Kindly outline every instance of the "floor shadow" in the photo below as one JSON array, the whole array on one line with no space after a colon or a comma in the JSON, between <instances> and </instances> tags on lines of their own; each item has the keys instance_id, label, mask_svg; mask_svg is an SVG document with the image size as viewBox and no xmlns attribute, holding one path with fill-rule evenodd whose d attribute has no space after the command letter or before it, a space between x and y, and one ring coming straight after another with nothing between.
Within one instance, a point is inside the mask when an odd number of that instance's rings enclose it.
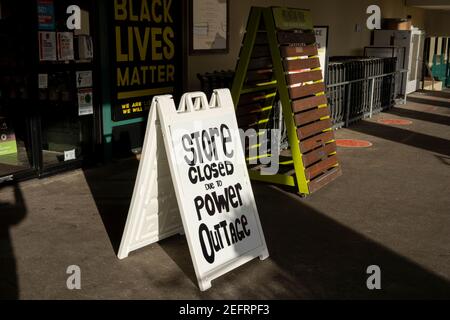
<instances>
[{"instance_id":1,"label":"floor shadow","mask_svg":"<svg viewBox=\"0 0 450 320\"><path fill-rule=\"evenodd\" d=\"M426 98L421 98L414 96L409 96L407 99L408 102L412 102L420 104L432 105L433 106L444 107L449 108L450 106L450 101L445 101L432 99Z\"/></svg>"},{"instance_id":2,"label":"floor shadow","mask_svg":"<svg viewBox=\"0 0 450 320\"><path fill-rule=\"evenodd\" d=\"M447 91L447 89L443 89L446 91L442 91L424 90L419 90L412 94L416 95L420 95L434 97L442 98L450 100L450 91Z\"/></svg>"},{"instance_id":3,"label":"floor shadow","mask_svg":"<svg viewBox=\"0 0 450 320\"><path fill-rule=\"evenodd\" d=\"M438 158L443 164L450 166L450 157L441 156L439 155L435 155L437 159Z\"/></svg>"},{"instance_id":4,"label":"floor shadow","mask_svg":"<svg viewBox=\"0 0 450 320\"><path fill-rule=\"evenodd\" d=\"M399 128L368 121L361 121L350 127L349 130L350 130L396 142L445 155L450 155L450 141L445 139L428 135Z\"/></svg>"},{"instance_id":5,"label":"floor shadow","mask_svg":"<svg viewBox=\"0 0 450 320\"><path fill-rule=\"evenodd\" d=\"M201 298L216 298L222 296L220 281L232 282L231 287L239 292L238 297L330 299L400 299L404 298L421 299L425 298L450 299L450 285L449 281L428 271L414 262L405 258L349 228L331 219L327 215L312 208L305 199L271 186L262 184L255 184L254 189L257 204L270 255L269 260L258 263L249 263L239 268L238 276L231 275L218 278L212 289L201 293ZM111 241L116 251L120 241L135 181L137 166L137 160L130 160L119 164L84 172L90 186ZM173 236L159 242L160 246L194 284L197 282L187 244L186 238L181 236ZM371 265L379 265L382 271L382 291L369 291L366 286L367 277L366 268ZM243 277L255 272L261 272L267 276L267 283L251 283L245 286ZM173 281L174 290L180 285L180 281ZM272 267L267 270L269 264L277 266L275 271ZM278 288L283 288L282 294Z\"/></svg>"},{"instance_id":6,"label":"floor shadow","mask_svg":"<svg viewBox=\"0 0 450 320\"><path fill-rule=\"evenodd\" d=\"M430 272L413 262L382 246L353 230L336 222L307 204L308 199L301 199L294 194L288 194L275 187L264 186L256 188L256 196L261 220L270 254L270 259L292 276L300 289L307 293L309 298L364 299L373 299L430 298L445 299L450 298L450 282L445 279ZM367 277L366 268L371 265L377 265L381 268L382 276L382 290L371 291L367 289L366 283Z\"/></svg>"},{"instance_id":7,"label":"floor shadow","mask_svg":"<svg viewBox=\"0 0 450 320\"><path fill-rule=\"evenodd\" d=\"M193 284L197 286L197 279L190 254L188 244L185 236L177 235L164 239L158 243L165 252L173 261L178 267L189 279Z\"/></svg>"},{"instance_id":8,"label":"floor shadow","mask_svg":"<svg viewBox=\"0 0 450 320\"><path fill-rule=\"evenodd\" d=\"M450 116L440 115L439 114L423 112L409 109L399 108L394 108L390 110L385 113L390 114L391 114L402 117L406 117L412 119L420 120L438 124L446 125L450 126Z\"/></svg>"},{"instance_id":9,"label":"floor shadow","mask_svg":"<svg viewBox=\"0 0 450 320\"><path fill-rule=\"evenodd\" d=\"M168 160L163 140L162 131L156 122L156 133L157 166L158 198L158 208L165 216L159 216L158 230L159 234L166 234L167 230L171 230L173 225L178 225L180 229L183 229L179 210ZM191 258L186 236L178 234L178 235L171 236L158 242L161 247L164 251L193 283L197 286L197 279Z\"/></svg>"},{"instance_id":10,"label":"floor shadow","mask_svg":"<svg viewBox=\"0 0 450 320\"><path fill-rule=\"evenodd\" d=\"M135 157L97 168L84 169L84 175L89 187L106 230L115 253L117 254L124 229L138 169L139 162Z\"/></svg>"},{"instance_id":11,"label":"floor shadow","mask_svg":"<svg viewBox=\"0 0 450 320\"><path fill-rule=\"evenodd\" d=\"M14 196L14 203L4 202L0 202L0 300L11 300L19 298L19 292L17 270L16 264L10 231L10 228L18 224L26 218L27 210L20 188L17 184L12 185ZM1 193L2 186L0 186L0 191Z\"/></svg>"}]
</instances>

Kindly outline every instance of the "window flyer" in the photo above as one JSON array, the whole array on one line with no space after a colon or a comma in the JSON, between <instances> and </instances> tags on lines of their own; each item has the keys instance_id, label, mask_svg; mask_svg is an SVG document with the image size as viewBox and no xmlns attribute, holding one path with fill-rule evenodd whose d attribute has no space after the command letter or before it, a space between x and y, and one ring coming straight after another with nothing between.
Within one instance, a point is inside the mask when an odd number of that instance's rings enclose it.
<instances>
[{"instance_id":1,"label":"window flyer","mask_svg":"<svg viewBox=\"0 0 450 320\"><path fill-rule=\"evenodd\" d=\"M91 70L87 70L85 71L77 71L76 74L76 86L77 88L81 88L92 87L92 72Z\"/></svg>"},{"instance_id":2,"label":"window flyer","mask_svg":"<svg viewBox=\"0 0 450 320\"><path fill-rule=\"evenodd\" d=\"M54 7L53 0L38 0L37 2L38 16L38 26L39 30L55 30L55 22Z\"/></svg>"},{"instance_id":3,"label":"window flyer","mask_svg":"<svg viewBox=\"0 0 450 320\"><path fill-rule=\"evenodd\" d=\"M38 88L41 89L47 89L48 87L48 74L46 73L44 74L38 74Z\"/></svg>"},{"instance_id":4,"label":"window flyer","mask_svg":"<svg viewBox=\"0 0 450 320\"><path fill-rule=\"evenodd\" d=\"M39 55L40 61L56 61L56 32L51 32L41 31L38 33L39 39Z\"/></svg>"},{"instance_id":5,"label":"window flyer","mask_svg":"<svg viewBox=\"0 0 450 320\"><path fill-rule=\"evenodd\" d=\"M78 111L79 116L88 115L93 114L93 93L92 88L81 88L83 89L78 89L78 107L79 113Z\"/></svg>"},{"instance_id":6,"label":"window flyer","mask_svg":"<svg viewBox=\"0 0 450 320\"><path fill-rule=\"evenodd\" d=\"M74 52L73 37L73 33L71 32L59 32L57 33L58 53L58 60L63 61L74 60Z\"/></svg>"},{"instance_id":7,"label":"window flyer","mask_svg":"<svg viewBox=\"0 0 450 320\"><path fill-rule=\"evenodd\" d=\"M93 59L93 47L92 38L91 36L83 35L79 35L78 37L77 35L78 43L78 58L81 60L89 60Z\"/></svg>"},{"instance_id":8,"label":"window flyer","mask_svg":"<svg viewBox=\"0 0 450 320\"><path fill-rule=\"evenodd\" d=\"M6 118L2 117L0 117L0 156L14 154L18 153L17 152L17 147L15 135L14 131L12 127L8 122Z\"/></svg>"}]
</instances>

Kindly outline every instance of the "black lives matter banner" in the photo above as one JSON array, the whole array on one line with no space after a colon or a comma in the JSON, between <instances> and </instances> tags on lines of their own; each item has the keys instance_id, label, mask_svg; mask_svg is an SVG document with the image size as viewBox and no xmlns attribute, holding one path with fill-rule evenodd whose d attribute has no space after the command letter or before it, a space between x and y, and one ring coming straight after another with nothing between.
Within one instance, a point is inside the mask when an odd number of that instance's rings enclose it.
<instances>
[{"instance_id":1,"label":"black lives matter banner","mask_svg":"<svg viewBox=\"0 0 450 320\"><path fill-rule=\"evenodd\" d=\"M151 101L154 95L167 94L176 94L181 82L181 21L182 1L178 0L113 0L114 52L113 57L113 78L112 116L114 121L118 121L143 116L144 112L150 108Z\"/></svg>"}]
</instances>

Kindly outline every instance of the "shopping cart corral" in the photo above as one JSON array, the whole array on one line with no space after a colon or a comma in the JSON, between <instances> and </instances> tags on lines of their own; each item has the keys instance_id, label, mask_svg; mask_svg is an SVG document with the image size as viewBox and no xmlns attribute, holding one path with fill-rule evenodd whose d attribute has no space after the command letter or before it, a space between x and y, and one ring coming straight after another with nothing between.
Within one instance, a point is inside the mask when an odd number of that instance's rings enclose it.
<instances>
[{"instance_id":1,"label":"shopping cart corral","mask_svg":"<svg viewBox=\"0 0 450 320\"><path fill-rule=\"evenodd\" d=\"M370 118L374 114L393 107L398 102L404 102L405 96L396 96L395 80L401 72L407 72L407 70L396 71L396 58L373 58L363 57L359 58L351 57L332 57L329 63L326 83L328 100L330 105L334 128L346 127L356 121L366 118Z\"/></svg>"},{"instance_id":2,"label":"shopping cart corral","mask_svg":"<svg viewBox=\"0 0 450 320\"><path fill-rule=\"evenodd\" d=\"M384 58L362 57L330 57L326 79L327 96L334 128L346 127L356 121L366 118L372 117L372 115L388 109L392 107L396 104L405 102L405 96L398 95L399 90L396 87L396 78L408 70L396 70L396 57ZM208 92L217 84L230 88L233 75L232 71L226 71L219 72L215 72L197 76L201 81L202 91ZM277 108L272 111L276 113Z\"/></svg>"}]
</instances>

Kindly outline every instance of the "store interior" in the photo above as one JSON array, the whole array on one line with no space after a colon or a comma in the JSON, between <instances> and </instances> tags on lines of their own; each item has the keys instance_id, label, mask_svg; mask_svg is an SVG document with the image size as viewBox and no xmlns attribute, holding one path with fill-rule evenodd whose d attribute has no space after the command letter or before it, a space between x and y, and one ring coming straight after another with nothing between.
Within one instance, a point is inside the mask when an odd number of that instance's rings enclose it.
<instances>
[{"instance_id":1,"label":"store interior","mask_svg":"<svg viewBox=\"0 0 450 320\"><path fill-rule=\"evenodd\" d=\"M81 55L81 44L85 42L92 45L91 31L88 14L83 19L83 29L71 33L66 26L66 7L74 1L39 2L39 6L24 6L18 1L1 0L0 39L2 44L0 52L0 114L2 141L0 148L0 177L20 173L35 175L40 175L51 168L63 167L70 163L82 161L84 154L91 149L93 120L92 115L93 111L81 115L79 106L80 90L85 90L92 108L92 88L80 89L76 84L76 76L85 71L90 77L88 86L92 86L93 54ZM45 47L52 39L62 44L68 38L70 42L66 51L51 47ZM89 1L77 1L83 12L88 13L93 4ZM53 18L47 21L36 14L48 10ZM49 33L45 30L56 30L57 39L48 38Z\"/></svg>"}]
</instances>

